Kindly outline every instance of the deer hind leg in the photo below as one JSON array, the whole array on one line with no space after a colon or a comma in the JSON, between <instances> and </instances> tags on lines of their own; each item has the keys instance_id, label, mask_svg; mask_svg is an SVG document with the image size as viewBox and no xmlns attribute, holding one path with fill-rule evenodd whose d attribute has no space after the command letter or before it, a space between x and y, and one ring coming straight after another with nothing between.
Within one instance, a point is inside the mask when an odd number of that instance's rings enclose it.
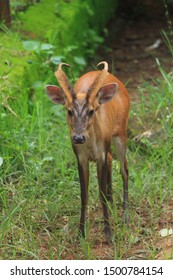
<instances>
[{"instance_id":1,"label":"deer hind leg","mask_svg":"<svg viewBox=\"0 0 173 280\"><path fill-rule=\"evenodd\" d=\"M123 188L124 206L124 215L125 221L128 225L129 221L129 216L128 209L129 205L128 200L128 165L126 157L126 137L122 136L115 136L113 139L116 150L116 152L118 159L120 162L120 172L122 176L123 184Z\"/></svg>"},{"instance_id":2,"label":"deer hind leg","mask_svg":"<svg viewBox=\"0 0 173 280\"><path fill-rule=\"evenodd\" d=\"M107 200L113 204L112 189L112 156L110 151L107 156Z\"/></svg>"}]
</instances>

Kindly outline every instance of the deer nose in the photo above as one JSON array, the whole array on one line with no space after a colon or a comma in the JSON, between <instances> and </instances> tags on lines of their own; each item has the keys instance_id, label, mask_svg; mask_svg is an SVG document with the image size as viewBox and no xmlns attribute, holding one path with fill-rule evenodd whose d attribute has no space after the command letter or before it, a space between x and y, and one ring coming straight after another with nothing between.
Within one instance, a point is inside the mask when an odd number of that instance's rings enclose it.
<instances>
[{"instance_id":1,"label":"deer nose","mask_svg":"<svg viewBox=\"0 0 173 280\"><path fill-rule=\"evenodd\" d=\"M83 135L74 135L73 139L73 143L76 144L83 144L85 141L85 136Z\"/></svg>"}]
</instances>

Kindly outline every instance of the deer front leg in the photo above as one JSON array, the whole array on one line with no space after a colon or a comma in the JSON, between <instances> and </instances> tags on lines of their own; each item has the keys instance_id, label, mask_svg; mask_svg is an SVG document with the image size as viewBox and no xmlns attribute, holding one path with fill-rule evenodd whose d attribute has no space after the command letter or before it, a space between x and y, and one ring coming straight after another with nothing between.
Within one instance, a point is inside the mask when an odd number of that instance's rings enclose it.
<instances>
[{"instance_id":1,"label":"deer front leg","mask_svg":"<svg viewBox=\"0 0 173 280\"><path fill-rule=\"evenodd\" d=\"M98 180L99 184L100 198L102 206L104 218L104 226L105 224L104 231L106 236L109 242L112 235L109 221L109 212L107 204L107 174L108 170L107 165L107 153L103 158L97 161L97 168Z\"/></svg>"},{"instance_id":2,"label":"deer front leg","mask_svg":"<svg viewBox=\"0 0 173 280\"><path fill-rule=\"evenodd\" d=\"M79 234L83 237L85 237L85 226L86 214L88 199L88 190L89 172L89 164L88 160L82 161L81 162L78 158L78 170L80 182L81 196L81 212L79 230Z\"/></svg>"}]
</instances>

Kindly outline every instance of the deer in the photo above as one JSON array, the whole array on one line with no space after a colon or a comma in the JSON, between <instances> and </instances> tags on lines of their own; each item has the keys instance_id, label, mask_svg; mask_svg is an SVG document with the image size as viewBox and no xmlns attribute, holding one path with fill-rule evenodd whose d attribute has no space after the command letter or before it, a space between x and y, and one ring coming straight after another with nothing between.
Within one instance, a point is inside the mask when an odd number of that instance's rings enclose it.
<instances>
[{"instance_id":1,"label":"deer","mask_svg":"<svg viewBox=\"0 0 173 280\"><path fill-rule=\"evenodd\" d=\"M104 230L107 240L111 240L112 236L112 232L109 217L109 207L108 203L113 204L112 187L112 161L111 142L115 146L116 154L120 164L120 171L123 183L123 195L124 217L125 223L129 224L128 182L128 165L126 155L126 147L127 137L126 133L130 106L130 100L128 92L126 88L120 80L112 74L108 72L108 63L102 60L97 66L103 65L103 69L91 71L83 75L78 79L73 88L66 74L63 70L62 67L71 67L71 65L64 63L60 63L55 74L60 86L52 85L48 85L45 87L48 97L56 104L60 104L64 106L67 112L67 123L69 128L72 147L77 159L81 196L81 208L79 230L80 236L85 238L86 216L88 200L89 168L89 162L92 161L96 162L98 183L99 187L99 194L103 212L104 222Z\"/></svg>"}]
</instances>

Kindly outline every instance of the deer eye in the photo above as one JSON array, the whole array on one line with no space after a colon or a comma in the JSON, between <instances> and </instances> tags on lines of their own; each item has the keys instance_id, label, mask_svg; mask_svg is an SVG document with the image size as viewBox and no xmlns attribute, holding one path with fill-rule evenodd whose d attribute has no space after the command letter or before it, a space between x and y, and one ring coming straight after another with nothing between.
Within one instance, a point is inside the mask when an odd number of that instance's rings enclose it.
<instances>
[{"instance_id":1,"label":"deer eye","mask_svg":"<svg viewBox=\"0 0 173 280\"><path fill-rule=\"evenodd\" d=\"M94 109L91 109L89 112L89 117L92 117L94 114Z\"/></svg>"},{"instance_id":2,"label":"deer eye","mask_svg":"<svg viewBox=\"0 0 173 280\"><path fill-rule=\"evenodd\" d=\"M70 110L68 110L68 114L70 118L71 117L73 116L73 112Z\"/></svg>"}]
</instances>

